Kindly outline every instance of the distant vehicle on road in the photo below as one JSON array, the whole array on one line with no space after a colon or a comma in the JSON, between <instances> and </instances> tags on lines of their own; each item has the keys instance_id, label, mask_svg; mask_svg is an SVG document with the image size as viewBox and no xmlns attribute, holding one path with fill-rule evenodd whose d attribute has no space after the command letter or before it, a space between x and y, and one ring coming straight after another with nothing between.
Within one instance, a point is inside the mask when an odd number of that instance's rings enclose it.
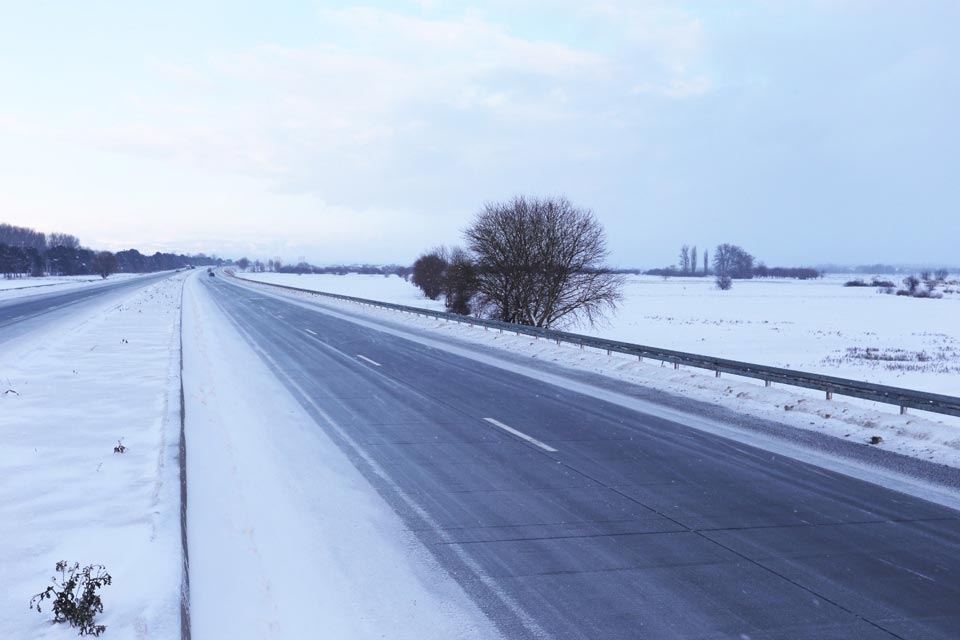
<instances>
[{"instance_id":1,"label":"distant vehicle on road","mask_svg":"<svg viewBox=\"0 0 960 640\"><path fill-rule=\"evenodd\" d=\"M209 271L208 274L209 277L215 277L215 273L213 271Z\"/></svg>"}]
</instances>

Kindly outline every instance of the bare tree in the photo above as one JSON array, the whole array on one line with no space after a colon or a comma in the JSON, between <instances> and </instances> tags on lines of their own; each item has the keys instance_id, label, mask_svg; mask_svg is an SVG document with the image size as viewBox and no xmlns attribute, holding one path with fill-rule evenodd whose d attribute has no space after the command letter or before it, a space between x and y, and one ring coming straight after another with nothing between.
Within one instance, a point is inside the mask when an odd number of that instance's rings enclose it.
<instances>
[{"instance_id":1,"label":"bare tree","mask_svg":"<svg viewBox=\"0 0 960 640\"><path fill-rule=\"evenodd\" d=\"M444 273L447 267L446 251L442 248L437 248L419 257L415 262L412 269L412 283L420 288L429 299L436 300L444 290Z\"/></svg>"},{"instance_id":2,"label":"bare tree","mask_svg":"<svg viewBox=\"0 0 960 640\"><path fill-rule=\"evenodd\" d=\"M47 244L49 248L60 247L64 247L70 249L76 249L80 248L80 242L77 237L70 234L54 232L49 234L47 238Z\"/></svg>"},{"instance_id":3,"label":"bare tree","mask_svg":"<svg viewBox=\"0 0 960 640\"><path fill-rule=\"evenodd\" d=\"M443 283L445 304L448 311L462 315L470 315L472 309L471 302L477 292L478 284L476 265L467 251L459 247L455 247L449 252L448 263L443 275Z\"/></svg>"},{"instance_id":4,"label":"bare tree","mask_svg":"<svg viewBox=\"0 0 960 640\"><path fill-rule=\"evenodd\" d=\"M116 256L112 253L108 251L102 251L95 254L93 260L93 268L101 277L105 279L110 275L116 271L117 261Z\"/></svg>"},{"instance_id":5,"label":"bare tree","mask_svg":"<svg viewBox=\"0 0 960 640\"><path fill-rule=\"evenodd\" d=\"M508 202L487 204L465 232L468 246L476 259L478 301L488 314L503 321L548 328L561 319L574 319L594 324L606 310L614 309L621 299L622 277L609 271L602 264L608 254L604 229L589 210L577 208L564 198L530 199L520 196Z\"/></svg>"},{"instance_id":6,"label":"bare tree","mask_svg":"<svg viewBox=\"0 0 960 640\"><path fill-rule=\"evenodd\" d=\"M709 275L709 261L708 259L709 255L709 251L706 249L704 249L703 264L704 276Z\"/></svg>"},{"instance_id":7,"label":"bare tree","mask_svg":"<svg viewBox=\"0 0 960 640\"><path fill-rule=\"evenodd\" d=\"M250 265L250 261L247 257L243 257L236 261L237 266L241 268L245 272Z\"/></svg>"},{"instance_id":8,"label":"bare tree","mask_svg":"<svg viewBox=\"0 0 960 640\"><path fill-rule=\"evenodd\" d=\"M907 291L911 296L916 294L921 283L921 279L917 278L914 274L903 279L903 284L907 287Z\"/></svg>"},{"instance_id":9,"label":"bare tree","mask_svg":"<svg viewBox=\"0 0 960 640\"><path fill-rule=\"evenodd\" d=\"M728 276L734 279L748 279L753 277L753 256L738 246L730 244L721 244L716 248L713 261L715 271L718 276Z\"/></svg>"},{"instance_id":10,"label":"bare tree","mask_svg":"<svg viewBox=\"0 0 960 640\"><path fill-rule=\"evenodd\" d=\"M679 256L679 266L682 274L687 275L690 271L690 250L688 245L684 244L681 248Z\"/></svg>"},{"instance_id":11,"label":"bare tree","mask_svg":"<svg viewBox=\"0 0 960 640\"><path fill-rule=\"evenodd\" d=\"M697 267L697 247L693 246L690 251L690 258L689 262L691 275L696 275Z\"/></svg>"}]
</instances>

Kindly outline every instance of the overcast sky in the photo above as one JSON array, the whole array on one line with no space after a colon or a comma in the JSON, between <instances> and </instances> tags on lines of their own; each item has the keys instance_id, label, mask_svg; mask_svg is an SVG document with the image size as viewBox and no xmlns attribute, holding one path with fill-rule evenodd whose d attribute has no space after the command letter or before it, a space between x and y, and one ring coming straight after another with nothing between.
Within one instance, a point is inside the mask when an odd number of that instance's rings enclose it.
<instances>
[{"instance_id":1,"label":"overcast sky","mask_svg":"<svg viewBox=\"0 0 960 640\"><path fill-rule=\"evenodd\" d=\"M655 267L676 261L679 244L739 243L770 265L883 262L960 263L956 248L960 237L960 3L950 0L703 0L699 2L546 0L340 2L216 0L144 2L32 0L4 3L0 28L0 221L77 235L94 248L197 251L314 262L411 262L420 250L439 243L454 244L482 203L521 194L561 194L594 211L609 233L613 265Z\"/></svg>"}]
</instances>

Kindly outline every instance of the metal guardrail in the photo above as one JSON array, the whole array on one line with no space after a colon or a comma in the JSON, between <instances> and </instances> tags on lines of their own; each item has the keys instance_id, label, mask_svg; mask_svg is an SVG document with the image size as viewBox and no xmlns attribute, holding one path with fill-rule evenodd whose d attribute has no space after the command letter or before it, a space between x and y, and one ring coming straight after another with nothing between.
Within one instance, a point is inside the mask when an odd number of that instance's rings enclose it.
<instances>
[{"instance_id":1,"label":"metal guardrail","mask_svg":"<svg viewBox=\"0 0 960 640\"><path fill-rule=\"evenodd\" d=\"M950 396L818 374L732 360L593 337L580 334L484 319L337 294L244 279L249 282L351 302L467 324L555 341L557 344L565 343L635 356L641 360L645 358L673 363L676 369L682 365L714 371L717 377L723 373L763 380L768 387L775 383L824 391L828 400L835 394L863 399L899 406L901 415L909 408L960 417L960 397Z\"/></svg>"}]
</instances>

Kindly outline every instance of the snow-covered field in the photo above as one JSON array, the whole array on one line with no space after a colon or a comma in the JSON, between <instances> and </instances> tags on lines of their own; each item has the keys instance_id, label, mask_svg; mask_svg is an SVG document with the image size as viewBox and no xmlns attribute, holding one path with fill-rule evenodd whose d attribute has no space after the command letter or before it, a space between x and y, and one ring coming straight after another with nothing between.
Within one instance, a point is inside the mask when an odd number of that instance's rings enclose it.
<instances>
[{"instance_id":1,"label":"snow-covered field","mask_svg":"<svg viewBox=\"0 0 960 640\"><path fill-rule=\"evenodd\" d=\"M570 330L606 338L874 382L951 395L960 395L960 294L938 299L920 299L881 294L872 288L848 288L841 285L851 277L836 275L813 281L767 280L735 281L732 291L719 291L711 278L665 278L646 276L629 276L622 307L599 327L563 327ZM238 274L248 279L440 310L443 302L426 300L416 287L401 278L352 274L344 275Z\"/></svg>"},{"instance_id":2,"label":"snow-covered field","mask_svg":"<svg viewBox=\"0 0 960 640\"><path fill-rule=\"evenodd\" d=\"M57 560L105 565L114 582L102 590L106 610L97 621L108 626L107 638L173 638L179 634L180 551L178 451L179 433L179 314L181 282L177 276L129 293L120 303L92 305L25 338L6 343L0 353L0 563L5 581L0 592L0 636L7 638L76 638L76 630L50 623L49 600L42 615L27 608L30 597L47 586ZM127 449L123 454L113 452L120 440Z\"/></svg>"},{"instance_id":3,"label":"snow-covered field","mask_svg":"<svg viewBox=\"0 0 960 640\"><path fill-rule=\"evenodd\" d=\"M776 385L768 389L756 381L732 376L717 378L711 373L696 369L663 367L658 362L638 362L635 358L578 348L574 346L490 331L468 325L362 306L306 294L290 293L294 297L319 303L325 306L426 330L460 340L503 349L512 353L595 373L727 408L741 414L759 417L865 444L875 435L884 439L879 447L917 458L960 467L960 419L921 411L898 416L896 407L838 396L828 402L820 392ZM624 310L633 309L636 313L644 305L642 291L657 304L667 304L666 290L660 288L662 299L649 294L660 283L639 277L631 286L631 292ZM765 324L760 320L753 323L731 321L715 325L714 344L725 345L722 330L728 330L749 346L749 332ZM925 372L926 377L956 394L956 375L939 372ZM785 307L802 310L829 307L828 303L814 300L806 303L802 297ZM816 328L793 333L811 345L821 344ZM867 372L884 381L896 383L895 371L867 368ZM817 317L829 323L833 314L807 311L805 327L812 327ZM836 365L822 364L823 355L807 360L820 363L819 370L840 374ZM947 317L935 316L942 324L940 331L958 331ZM763 301L763 306L775 317L781 308L776 302ZM915 304L955 303L943 300L900 300ZM789 288L793 283L765 283L770 287L785 284L786 292L802 290ZM894 331L891 325L885 335L896 336L909 330ZM701 292L703 297L720 296L724 292ZM787 325L785 320L780 329L800 326L799 322ZM829 289L821 289L821 297L828 299ZM800 367L788 361L771 363ZM801 350L791 347L790 354L798 354ZM658 320L654 325L669 326ZM721 353L733 358L739 354ZM600 335L609 335L609 327ZM698 334L691 330L691 339Z\"/></svg>"}]
</instances>

